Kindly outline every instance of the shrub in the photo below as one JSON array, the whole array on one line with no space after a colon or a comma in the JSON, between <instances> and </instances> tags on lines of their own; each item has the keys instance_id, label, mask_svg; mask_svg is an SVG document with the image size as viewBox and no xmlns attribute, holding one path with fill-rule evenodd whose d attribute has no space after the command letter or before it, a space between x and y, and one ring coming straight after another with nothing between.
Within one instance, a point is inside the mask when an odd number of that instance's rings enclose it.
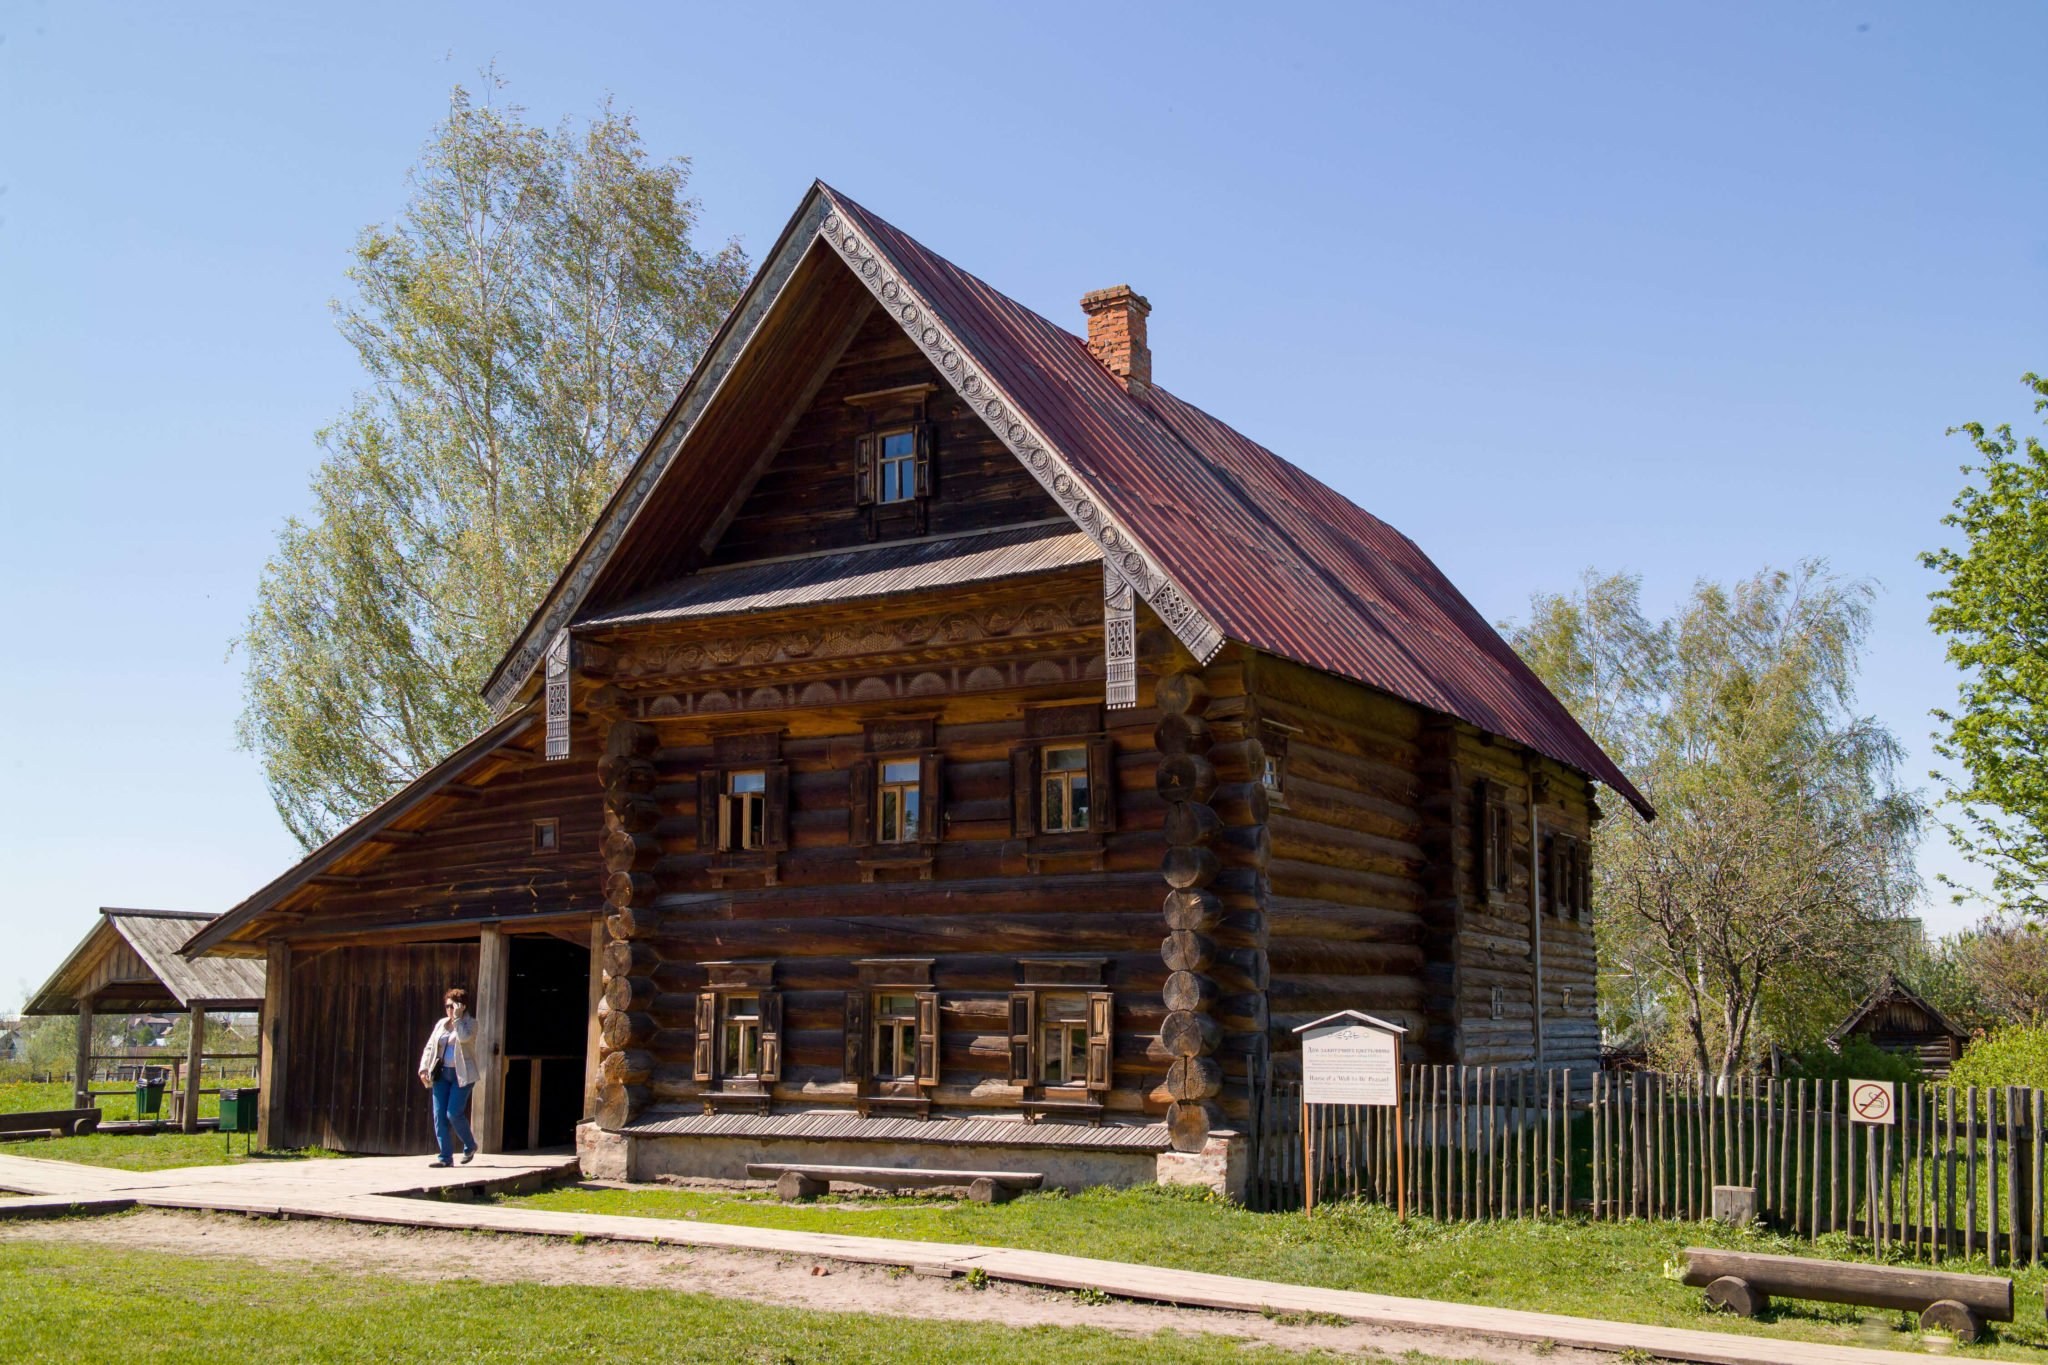
<instances>
[{"instance_id":1,"label":"shrub","mask_svg":"<svg viewBox=\"0 0 2048 1365\"><path fill-rule=\"evenodd\" d=\"M1884 1051L1862 1035L1849 1035L1837 1051L1819 1043L1793 1055L1793 1073L1801 1077L1829 1081L1855 1079L1888 1080L1904 1084L1917 1082L1923 1078L1917 1059Z\"/></svg>"},{"instance_id":2,"label":"shrub","mask_svg":"<svg viewBox=\"0 0 2048 1365\"><path fill-rule=\"evenodd\" d=\"M2048 1026L2012 1024L1979 1035L1968 1046L1948 1077L1955 1086L2000 1086L2009 1085L2048 1088Z\"/></svg>"}]
</instances>

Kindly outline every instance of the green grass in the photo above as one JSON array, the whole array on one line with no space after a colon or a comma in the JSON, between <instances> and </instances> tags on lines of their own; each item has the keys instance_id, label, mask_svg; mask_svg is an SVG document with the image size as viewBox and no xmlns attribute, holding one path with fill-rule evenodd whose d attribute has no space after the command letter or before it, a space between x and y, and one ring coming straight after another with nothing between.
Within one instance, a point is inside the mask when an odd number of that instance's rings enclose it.
<instances>
[{"instance_id":1,"label":"green grass","mask_svg":"<svg viewBox=\"0 0 2048 1365\"><path fill-rule=\"evenodd\" d=\"M50 1083L11 1082L0 1084L0 1114L73 1108L73 1088L69 1081ZM101 1110L103 1122L127 1121L136 1118L134 1086L116 1087L110 1082L101 1082L95 1087L94 1102ZM218 1094L201 1094L199 1110L200 1118L217 1118L219 1109ZM160 1117L169 1118L170 1099L167 1092ZM209 1074L207 1086L217 1088L220 1082ZM235 1082L254 1086L253 1078Z\"/></svg>"},{"instance_id":2,"label":"green grass","mask_svg":"<svg viewBox=\"0 0 2048 1365\"><path fill-rule=\"evenodd\" d=\"M1588 1222L1397 1223L1390 1211L1361 1203L1325 1205L1310 1219L1298 1213L1259 1214L1181 1191L1149 1187L1066 1197L1053 1193L1029 1196L1002 1207L924 1197L782 1205L771 1196L650 1189L562 1188L504 1201L519 1206L1022 1248L1328 1287L1656 1324L1859 1345L1917 1348L1918 1330L1903 1314L1808 1303L1784 1303L1757 1323L1710 1314L1700 1291L1684 1287L1665 1272L1683 1246L1713 1245L1784 1254L1816 1254L1807 1242L1707 1223ZM2016 1322L1995 1327L1989 1342L1959 1353L2048 1362L2048 1329L2039 1310L2048 1276L2034 1268L2015 1277ZM1844 1237L1823 1239L1818 1252L1851 1259L1855 1251ZM1983 1263L1953 1268L1987 1272Z\"/></svg>"},{"instance_id":3,"label":"green grass","mask_svg":"<svg viewBox=\"0 0 2048 1365\"><path fill-rule=\"evenodd\" d=\"M748 1362L986 1362L1007 1365L1026 1360L1262 1365L1317 1359L1205 1335L1123 1336L1087 1327L1027 1327L803 1311L674 1291L535 1284L423 1283L313 1269L282 1269L248 1260L172 1256L57 1243L0 1242L0 1359L11 1361L376 1361L419 1358L470 1361L634 1360ZM487 1242L466 1255L488 1256Z\"/></svg>"},{"instance_id":4,"label":"green grass","mask_svg":"<svg viewBox=\"0 0 2048 1365\"><path fill-rule=\"evenodd\" d=\"M243 1135L233 1135L232 1151L227 1150L228 1137L210 1132L191 1134L169 1132L154 1134L93 1134L85 1136L0 1143L0 1156L23 1156L134 1171L152 1171L188 1166L201 1166L315 1158L334 1158L343 1154L315 1148L245 1153Z\"/></svg>"}]
</instances>

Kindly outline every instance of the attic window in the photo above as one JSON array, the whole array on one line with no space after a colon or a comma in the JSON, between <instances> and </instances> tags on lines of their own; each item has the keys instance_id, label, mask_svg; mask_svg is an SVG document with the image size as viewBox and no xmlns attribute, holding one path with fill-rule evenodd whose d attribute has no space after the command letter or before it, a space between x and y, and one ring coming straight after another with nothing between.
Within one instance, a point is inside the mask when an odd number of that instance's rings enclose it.
<instances>
[{"instance_id":1,"label":"attic window","mask_svg":"<svg viewBox=\"0 0 2048 1365\"><path fill-rule=\"evenodd\" d=\"M537 854L547 854L559 851L559 822L556 818L536 819L532 823L532 851Z\"/></svg>"},{"instance_id":2,"label":"attic window","mask_svg":"<svg viewBox=\"0 0 2048 1365\"><path fill-rule=\"evenodd\" d=\"M876 441L876 501L882 505L907 501L916 496L916 439L913 431L906 429L878 434Z\"/></svg>"}]
</instances>

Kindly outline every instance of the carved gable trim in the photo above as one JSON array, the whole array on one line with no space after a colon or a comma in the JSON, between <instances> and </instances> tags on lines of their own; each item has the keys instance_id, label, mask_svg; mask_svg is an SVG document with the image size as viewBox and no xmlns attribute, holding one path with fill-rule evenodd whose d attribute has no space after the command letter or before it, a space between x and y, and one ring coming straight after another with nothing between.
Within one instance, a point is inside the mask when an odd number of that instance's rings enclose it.
<instances>
[{"instance_id":1,"label":"carved gable trim","mask_svg":"<svg viewBox=\"0 0 2048 1365\"><path fill-rule=\"evenodd\" d=\"M1197 659L1207 663L1225 643L1221 629L1178 588L1128 528L1111 516L1095 490L1076 473L1070 461L1031 424L1020 407L985 374L975 359L871 241L844 215L833 211L818 224L817 232L840 256L976 415L1104 552L1105 562L1149 605Z\"/></svg>"},{"instance_id":2,"label":"carved gable trim","mask_svg":"<svg viewBox=\"0 0 2048 1365\"><path fill-rule=\"evenodd\" d=\"M818 235L818 226L829 208L825 196L814 189L777 252L763 266L724 333L687 382L671 420L619 489L536 615L483 694L494 715L504 712L542 659L551 637L570 623L596 577L712 401Z\"/></svg>"}]
</instances>

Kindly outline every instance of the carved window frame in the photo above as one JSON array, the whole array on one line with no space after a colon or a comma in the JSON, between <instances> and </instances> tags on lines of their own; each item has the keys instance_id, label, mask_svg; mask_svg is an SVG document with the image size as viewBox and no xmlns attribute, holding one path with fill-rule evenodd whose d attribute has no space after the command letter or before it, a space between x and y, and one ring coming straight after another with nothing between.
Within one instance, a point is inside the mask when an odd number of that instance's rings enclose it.
<instances>
[{"instance_id":1,"label":"carved window frame","mask_svg":"<svg viewBox=\"0 0 2048 1365\"><path fill-rule=\"evenodd\" d=\"M557 817L535 818L532 822L532 851L535 856L553 856L561 853L560 821Z\"/></svg>"},{"instance_id":2,"label":"carved window frame","mask_svg":"<svg viewBox=\"0 0 2048 1365\"><path fill-rule=\"evenodd\" d=\"M1512 810L1505 785L1483 778L1478 785L1478 817L1479 821L1481 894L1489 902L1504 900L1512 891L1514 866Z\"/></svg>"},{"instance_id":3,"label":"carved window frame","mask_svg":"<svg viewBox=\"0 0 2048 1365\"><path fill-rule=\"evenodd\" d=\"M1012 834L1023 841L1028 868L1036 874L1045 859L1089 858L1095 871L1105 866L1106 835L1115 831L1117 810L1116 748L1103 723L1104 707L1099 703L1076 703L1068 701L1024 708L1024 739L1012 751ZM1051 749L1079 748L1085 750L1090 809L1088 826L1078 830L1046 830L1043 817L1045 754Z\"/></svg>"},{"instance_id":4,"label":"carved window frame","mask_svg":"<svg viewBox=\"0 0 2048 1365\"><path fill-rule=\"evenodd\" d=\"M848 397L849 405L866 411L867 426L855 439L855 505L866 513L866 534L871 541L895 534L927 534L929 527L929 508L937 486L936 425L930 420L929 399L937 386L921 384ZM909 492L897 497L884 499L887 466L899 459L908 461ZM906 457L889 458L885 453L889 437L908 435L911 447Z\"/></svg>"},{"instance_id":5,"label":"carved window frame","mask_svg":"<svg viewBox=\"0 0 2048 1365\"><path fill-rule=\"evenodd\" d=\"M715 1087L710 1093L763 1097L781 1077L784 1034L782 995L774 986L774 960L755 959L704 963L708 981L697 1001L693 1075L700 1086ZM737 1072L728 1053L728 1027L734 1003L743 1000L754 1001L755 1069L749 1073Z\"/></svg>"},{"instance_id":6,"label":"carved window frame","mask_svg":"<svg viewBox=\"0 0 2048 1365\"><path fill-rule=\"evenodd\" d=\"M1017 988L1010 993L1008 1008L1008 1047L1010 1058L1010 1082L1024 1094L1089 1100L1112 1088L1114 1063L1114 994L1107 986L1107 959L1099 957L1063 956L1018 959ZM1084 1063L1079 1076L1050 1081L1046 1079L1046 1001L1072 998L1083 1002L1079 1021L1062 1021L1064 1033L1070 1023L1081 1023L1085 1030Z\"/></svg>"},{"instance_id":7,"label":"carved window frame","mask_svg":"<svg viewBox=\"0 0 2048 1365\"><path fill-rule=\"evenodd\" d=\"M1264 768L1260 780L1270 806L1283 809L1287 806L1287 772L1289 741L1291 735L1300 731L1295 727L1269 720L1260 720L1258 734L1264 754Z\"/></svg>"}]
</instances>

